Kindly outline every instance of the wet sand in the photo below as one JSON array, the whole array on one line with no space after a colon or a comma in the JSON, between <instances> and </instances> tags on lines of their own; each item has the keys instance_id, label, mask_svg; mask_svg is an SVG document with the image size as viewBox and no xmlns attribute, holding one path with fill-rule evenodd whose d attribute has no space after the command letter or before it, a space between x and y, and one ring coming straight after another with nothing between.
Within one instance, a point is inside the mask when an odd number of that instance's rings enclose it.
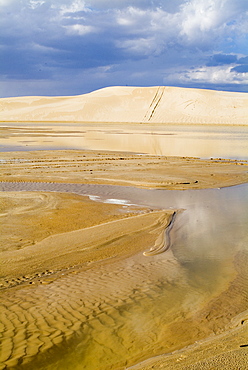
<instances>
[{"instance_id":1,"label":"wet sand","mask_svg":"<svg viewBox=\"0 0 248 370\"><path fill-rule=\"evenodd\" d=\"M204 160L189 158L164 157L107 152L73 151L43 151L39 152L11 152L1 153L1 181L14 181L15 186L27 185L36 181L54 183L54 192L16 192L19 188L11 189L11 183L1 184L1 242L1 317L3 349L1 353L1 369L67 369L121 369L160 354L178 351L169 356L157 357L139 365L136 369L169 368L187 369L210 368L221 362L225 370L237 364L242 367L246 342L244 342L247 320L244 312L247 307L247 272L247 255L241 252L233 256L235 267L230 276L207 291L189 293L190 284L183 268L169 245L165 253L148 257L143 252L161 247L161 236L171 224L172 216L177 209L166 210L125 204L110 204L92 201L87 197L70 193L70 183L127 185L144 188L167 189L198 189L228 186L247 182L247 162L216 159ZM68 194L59 193L57 186L68 183ZM182 305L182 311L171 310L174 302L176 307ZM114 195L110 192L107 197L115 203ZM73 365L70 351L76 359ZM159 306L154 308L155 300Z\"/></svg>"},{"instance_id":2,"label":"wet sand","mask_svg":"<svg viewBox=\"0 0 248 370\"><path fill-rule=\"evenodd\" d=\"M165 369L172 370L176 369L193 370L227 369L234 369L247 370L247 323L244 322L248 320L248 313L247 311L246 316L242 315L240 322L233 322L234 327L215 337L211 336L207 339L198 341L193 345L192 345L168 355L164 355L145 361L141 364L129 368L129 369L138 370Z\"/></svg>"},{"instance_id":3,"label":"wet sand","mask_svg":"<svg viewBox=\"0 0 248 370\"><path fill-rule=\"evenodd\" d=\"M115 310L137 285L142 285L142 280L136 281L139 274L146 275L148 271L137 263L137 274L132 278L126 270L124 262L131 256L152 246L167 224L171 212L152 211L144 207L124 207L120 205L97 203L80 196L55 193L8 193L1 193L3 235L1 236L5 251L1 253L1 311L2 339L1 368L42 368L42 360L48 358L45 369L51 360L49 352L53 356L65 346L70 345L80 333L80 328L87 326L103 311L108 322L112 318L104 310L117 302ZM49 217L49 236L45 237L48 231L46 221ZM77 224L72 221L74 217L81 217ZM18 250L12 237L18 238ZM27 235L33 240L24 240ZM69 224L65 223L67 219L71 220ZM16 235L11 234L16 229Z\"/></svg>"},{"instance_id":4,"label":"wet sand","mask_svg":"<svg viewBox=\"0 0 248 370\"><path fill-rule=\"evenodd\" d=\"M22 206L15 207L15 214L9 214L8 209L5 217L6 208L2 210L3 230L1 237L4 248L1 254L1 275L0 282L3 288L32 281L33 278L51 275L51 277L57 272L70 269L76 266L87 265L94 262L127 256L144 250L154 243L156 248L156 240L165 228L172 212L156 211L152 212L145 208L136 207L136 210L131 208L127 209L119 206L96 203L92 201L78 198L79 207L84 216L78 214L80 218L79 225L74 224L63 224L73 213L73 197L60 194L35 193L32 197L29 193L21 193ZM4 204L5 199L11 203L18 203L16 193L8 193L7 198L5 193L1 198ZM63 201L66 197L68 202L68 212L66 216L60 213L54 203L61 204L65 210L66 206ZM129 246L130 239L136 240L143 233L146 239ZM29 209L32 198L37 200L37 206ZM86 226L92 222L94 226ZM15 235L11 232L15 227ZM60 228L65 232L59 232Z\"/></svg>"},{"instance_id":5,"label":"wet sand","mask_svg":"<svg viewBox=\"0 0 248 370\"><path fill-rule=\"evenodd\" d=\"M1 276L1 338L0 369L41 370L124 369L136 364L139 369L166 368L181 369L222 368L243 368L247 343L244 336L247 329L247 232L244 227L247 220L247 187L231 194L212 189L247 183L247 161L222 158L247 159L246 135L247 116L247 94L159 86L146 88L132 87L111 87L80 96L68 97L27 97L0 99L2 127L0 131L1 147L0 168ZM190 137L186 129L174 142L174 128L176 124L185 125L215 126L210 135L197 127ZM162 132L172 140L157 140L159 131L148 137L149 124L171 125L173 132ZM108 138L112 143L104 143L101 130L105 133L104 122L112 125ZM115 129L116 122L124 126L125 136ZM207 189L207 202L198 189ZM144 135L135 132L136 126L142 127ZM13 152L15 146L21 150L33 149L34 151ZM164 151L166 145L171 146L175 153ZM211 156L223 157L203 160L197 158ZM124 140L131 135L135 138L131 143ZM241 150L232 152L237 143ZM77 190L81 186L85 186L83 192ZM95 151L65 149L88 149ZM186 194L185 200L179 193Z\"/></svg>"},{"instance_id":6,"label":"wet sand","mask_svg":"<svg viewBox=\"0 0 248 370\"><path fill-rule=\"evenodd\" d=\"M179 190L212 188L236 185L247 182L248 178L247 167L248 169L248 162L235 160L216 158L207 160L189 157L172 157L145 155L139 155L130 153L94 151L63 150L49 151L45 151L22 152L5 152L1 153L1 160L0 175L1 181L43 181L65 183L75 183L121 185L148 188L175 189Z\"/></svg>"},{"instance_id":7,"label":"wet sand","mask_svg":"<svg viewBox=\"0 0 248 370\"><path fill-rule=\"evenodd\" d=\"M165 366L163 362L164 358L149 360L147 368L164 368L169 364L172 369L175 364L183 364L184 356L194 362L191 356L192 351L201 352L205 345L207 349L194 358L197 360L207 354L217 358L221 350L220 343L223 352L227 351L229 359L226 368L230 365L242 364L244 349L246 328L244 313L238 318L236 316L242 307L237 291L244 287L243 282L237 280L224 292L224 296L218 296L208 304L206 295L203 309L192 311L193 305L182 312L173 313L173 320L168 323L166 319L172 314L166 316L163 311L171 306L176 300L173 286L180 284L180 301L185 303L187 295L184 282L186 277L171 252L165 258L154 260L139 255L135 258L130 258L94 265L88 270L78 269L62 276L51 283L34 284L27 288L13 288L2 296L3 340L5 350L3 354L4 365L8 368L33 369L64 369L69 368L82 369L122 369L136 362L160 353L176 351L193 343L195 344L183 352L175 353L170 357L165 355ZM167 271L167 285L171 285L170 291L165 293L163 289L163 280L165 267ZM225 335L236 336L233 345L222 342ZM230 297L238 299L235 306L230 302ZM220 317L222 311L228 312L228 317ZM223 326L228 334L216 336L223 331ZM207 345L200 341L209 336ZM149 320L151 310L154 314L153 321ZM138 368L146 368L142 363ZM235 356L230 353L231 347ZM154 309L154 301L158 305ZM211 323L208 315L212 316ZM245 263L240 261L244 268ZM129 320L131 315L133 320Z\"/></svg>"}]
</instances>

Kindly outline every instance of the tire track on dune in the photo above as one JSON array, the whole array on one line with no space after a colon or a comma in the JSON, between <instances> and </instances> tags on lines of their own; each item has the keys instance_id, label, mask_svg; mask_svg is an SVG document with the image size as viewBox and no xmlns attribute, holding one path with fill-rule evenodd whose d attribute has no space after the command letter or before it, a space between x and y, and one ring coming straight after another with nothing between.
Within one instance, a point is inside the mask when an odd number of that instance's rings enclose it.
<instances>
[{"instance_id":1,"label":"tire track on dune","mask_svg":"<svg viewBox=\"0 0 248 370\"><path fill-rule=\"evenodd\" d=\"M151 121L151 120L154 115L154 114L160 103L164 93L164 87L158 87L158 88L154 97L151 103L149 108L145 114L144 117L143 121Z\"/></svg>"}]
</instances>

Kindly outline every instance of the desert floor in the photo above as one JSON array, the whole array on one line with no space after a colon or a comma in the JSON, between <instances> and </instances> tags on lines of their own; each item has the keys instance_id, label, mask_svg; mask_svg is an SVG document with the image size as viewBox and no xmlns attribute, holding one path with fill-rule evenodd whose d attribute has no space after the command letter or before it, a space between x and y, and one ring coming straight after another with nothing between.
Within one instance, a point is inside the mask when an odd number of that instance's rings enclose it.
<instances>
[{"instance_id":1,"label":"desert floor","mask_svg":"<svg viewBox=\"0 0 248 370\"><path fill-rule=\"evenodd\" d=\"M171 225L173 214L182 212L178 208L167 209L127 203L116 200L110 189L106 197L111 201L102 202L100 197L73 194L73 184L98 184L125 186L132 188L175 190L218 188L247 183L247 161L223 159L199 159L191 157L170 157L109 151L71 150L40 150L32 151L1 152L0 165L1 269L0 279L1 289L1 318L2 336L1 369L121 369L125 368L142 369L245 369L247 365L247 285L247 254L239 253L233 256L232 262L235 267L225 280L218 282L212 291L199 297L195 296L185 298L184 271L173 254L173 244L165 233ZM173 311L164 320L160 310L178 300L184 304L184 317ZM135 323L124 326L131 310L138 323L140 306L149 316L134 329ZM166 267L168 274L166 283L170 290L171 302L167 302L161 287L162 276ZM53 184L52 191L30 191L30 183ZM70 354L71 348L77 348L79 358L83 352L84 360L75 357L72 364ZM160 294L160 306L153 312L153 303ZM154 258L143 256L151 248L156 251ZM173 288L176 283L181 296L174 297ZM200 302L192 313L193 299ZM59 187L68 184L66 193ZM166 252L157 255L161 248ZM235 297L235 302L230 302L230 297ZM61 361L61 354L65 355L65 359Z\"/></svg>"}]
</instances>

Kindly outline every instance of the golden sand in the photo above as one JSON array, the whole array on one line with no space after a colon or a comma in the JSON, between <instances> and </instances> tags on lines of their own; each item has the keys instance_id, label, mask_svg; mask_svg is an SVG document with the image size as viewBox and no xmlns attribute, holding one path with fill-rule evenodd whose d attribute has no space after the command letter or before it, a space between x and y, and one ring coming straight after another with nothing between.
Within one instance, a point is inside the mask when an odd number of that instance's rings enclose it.
<instances>
[{"instance_id":1,"label":"golden sand","mask_svg":"<svg viewBox=\"0 0 248 370\"><path fill-rule=\"evenodd\" d=\"M179 190L211 188L230 186L243 183L248 180L247 168L248 162L244 161L217 159L208 160L186 157L171 157L144 155L143 156L127 153L81 151L73 150L61 151L57 150L55 151L13 152L5 152L1 153L1 160L0 175L1 181L44 181L53 182L120 185L133 186L147 188L175 189Z\"/></svg>"},{"instance_id":2,"label":"golden sand","mask_svg":"<svg viewBox=\"0 0 248 370\"><path fill-rule=\"evenodd\" d=\"M175 258L169 244L164 244L161 235L166 235L168 241L171 222L176 210L152 210L148 208L95 202L79 195L41 192L1 192L1 198L1 295L1 369L43 369L50 370L67 368L80 369L122 369L149 358L148 362L138 365L137 369L169 368L174 369L210 369L221 364L223 369L229 369L237 365L242 369L246 347L245 337L247 325L246 315L247 258L245 254L235 256L235 270L225 284L216 286L214 292L190 296L187 289L187 277L183 268ZM60 183L112 184L169 189L197 189L239 184L247 181L247 162L226 160L204 160L189 158L172 158L104 152L70 151L43 151L39 152L25 152L1 153L1 181L42 181ZM144 256L142 252L165 247L167 253L152 258ZM83 354L79 362L71 365L69 353L77 347ZM179 301L184 303L183 312L175 312L170 308ZM168 284L168 292L164 295L163 284ZM152 358L165 352L174 354ZM131 313L136 320L129 320ZM155 298L159 304L154 308Z\"/></svg>"},{"instance_id":3,"label":"golden sand","mask_svg":"<svg viewBox=\"0 0 248 370\"><path fill-rule=\"evenodd\" d=\"M5 276L0 281L3 287L6 287L32 280L32 278L41 277L79 266L115 257L126 256L135 253L154 243L166 225L170 212L158 211L151 212L138 208L141 214L123 213L117 211L120 207L113 205L107 205L95 203L78 196L77 203L75 209L71 202L67 202L68 214L65 216L58 211L58 206L54 207L54 200L66 210L63 199L70 200L70 196L54 195L43 193L36 193L32 198L43 198L48 203L47 197L51 201L50 206L41 202L36 207L36 216L33 210L25 212L24 210L30 205L30 193L22 193L22 201L27 205L19 208L19 212L15 209L16 214L11 217L3 215L3 234L1 238L5 249L1 255L1 276ZM71 230L73 224L64 225L66 219L78 212L77 206L81 209L82 217L78 214L81 220L76 230ZM8 198L14 202L16 198L16 193L8 193ZM137 241L142 234L146 235L147 241L143 240ZM30 235L32 240L22 239ZM13 246L13 238L17 241L17 245ZM42 223L42 219L48 218L47 222ZM16 235L11 234L14 228ZM45 226L49 221L49 229ZM24 225L28 225L29 233ZM130 245L132 239L136 242ZM105 222L101 222L105 216ZM86 226L93 223L96 225ZM59 233L61 229L65 232ZM44 236L49 232L49 236ZM43 207L46 208L44 213Z\"/></svg>"},{"instance_id":4,"label":"golden sand","mask_svg":"<svg viewBox=\"0 0 248 370\"><path fill-rule=\"evenodd\" d=\"M194 337L193 344L187 345L187 343L179 349L172 350L167 353L151 358L131 367L132 369L137 370L167 369L172 370L207 370L220 368L221 369L235 369L246 370L247 366L248 328L247 292L248 276L247 266L248 260L248 254L245 252L237 255L234 263L237 273L236 277L223 292L215 297L207 303L203 309L196 312L192 316L181 322L173 323L170 329L176 336L177 330L181 333L181 344L184 340L184 334L187 339L189 332ZM201 339L199 335L201 330L205 331L204 335Z\"/></svg>"},{"instance_id":5,"label":"golden sand","mask_svg":"<svg viewBox=\"0 0 248 370\"><path fill-rule=\"evenodd\" d=\"M1 153L0 180L4 182L17 182L16 191L21 183L27 191L16 192L6 183L8 192L0 192L0 257L1 311L0 330L1 335L0 369L41 370L123 369L138 363L136 369L186 369L190 370L219 368L246 370L247 330L247 253L243 250L233 253L225 262L213 265L213 269L220 269L221 280L203 286L188 275L189 269L175 257L171 243L174 221L178 216L178 209L159 210L143 207L95 202L81 195L58 193L58 185L62 183L71 184L104 184L146 188L183 190L212 188L230 186L247 182L247 161L216 159L208 160L186 157L169 157L105 151L56 150L43 151ZM248 94L170 87L112 87L75 97L25 97L0 99L0 122L16 122L16 127L8 126L1 128L1 140L3 145L27 147L33 144L41 148L82 147L83 128L68 131L59 123L102 122L114 123L175 124L248 125ZM30 192L28 184L37 181L56 185L53 192ZM154 140L154 153L158 153Z\"/></svg>"},{"instance_id":6,"label":"golden sand","mask_svg":"<svg viewBox=\"0 0 248 370\"><path fill-rule=\"evenodd\" d=\"M89 322L89 317L95 320L94 306L109 305L113 299L124 297L127 289L133 289L131 277L126 272L121 262L130 256L153 245L167 224L171 212L153 211L143 207L130 207L126 209L119 205L96 203L82 196L54 193L31 193L27 192L17 193L1 193L2 244L4 248L1 254L1 313L2 336L1 368L31 365L50 350L72 339L83 325ZM129 288L125 280L130 280ZM138 269L143 269L137 263ZM49 229L46 228L49 221ZM143 274L147 273L144 269Z\"/></svg>"},{"instance_id":7,"label":"golden sand","mask_svg":"<svg viewBox=\"0 0 248 370\"><path fill-rule=\"evenodd\" d=\"M153 369L184 370L199 370L222 369L234 369L247 370L247 324L244 323L244 319L248 320L248 313L247 311L246 316L242 315L242 319L237 323L235 327L225 332L214 337L212 336L205 340L201 340L193 345L178 351L176 351L168 356L164 355L143 362L143 363L131 368L134 370L149 370ZM243 324L239 324L242 320Z\"/></svg>"},{"instance_id":8,"label":"golden sand","mask_svg":"<svg viewBox=\"0 0 248 370\"><path fill-rule=\"evenodd\" d=\"M248 124L248 99L246 93L228 92L205 90L199 89L158 86L156 87L110 87L79 96L57 97L30 97L8 98L0 99L0 121L35 122L33 121L48 122L116 122L157 123L183 123L187 124L191 123L202 124L229 124L233 125Z\"/></svg>"}]
</instances>

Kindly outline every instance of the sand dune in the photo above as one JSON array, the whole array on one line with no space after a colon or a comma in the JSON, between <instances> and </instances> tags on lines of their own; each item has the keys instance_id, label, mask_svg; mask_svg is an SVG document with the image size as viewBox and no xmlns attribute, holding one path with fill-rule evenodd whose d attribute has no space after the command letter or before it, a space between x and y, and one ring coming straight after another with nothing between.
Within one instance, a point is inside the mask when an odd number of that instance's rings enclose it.
<instances>
[{"instance_id":1,"label":"sand dune","mask_svg":"<svg viewBox=\"0 0 248 370\"><path fill-rule=\"evenodd\" d=\"M59 97L26 97L6 98L0 99L0 121L43 121L58 122L62 121L83 122L125 122L148 123L185 123L232 124L248 124L248 95L244 93L228 92L186 88L168 87L110 87L95 91L91 93L77 96Z\"/></svg>"},{"instance_id":2,"label":"sand dune","mask_svg":"<svg viewBox=\"0 0 248 370\"><path fill-rule=\"evenodd\" d=\"M243 312L247 307L247 253L241 251L222 262L226 267L233 258L233 266L229 276L224 268L223 280L205 285L202 264L199 277L192 267L187 267L188 258L177 258L180 245L171 249L170 239L176 241L174 226L170 236L174 210L157 210L155 201L151 208L145 208L146 200L139 197L142 207L115 202L119 197L117 187L108 188L97 184L128 185L125 191L133 194L135 187L161 189L197 189L228 186L247 182L247 161L169 157L120 153L67 150L43 151L1 152L0 215L2 223L0 245L2 241L0 282L1 292L1 340L3 347L0 356L0 369L32 369L61 370L71 368L98 369L125 368L146 359L151 359L133 368L142 369L163 368L188 369L221 367L228 369L238 365L241 370L245 358L247 315ZM28 97L0 99L0 121L17 121L19 140L25 144L37 131L44 142L54 135L54 127L65 127L58 122L87 122L104 122L210 124L248 125L248 99L246 94L166 87L137 88L133 87L113 87L74 97ZM20 122L38 122L27 135ZM10 134L6 123L2 139L16 136L15 127ZM54 122L54 126L43 133L43 122ZM238 234L238 221L233 217L232 232ZM91 193L89 186L101 186L101 193ZM67 132L58 131L67 141L71 139ZM94 194L88 199L79 194ZM79 190L84 183L87 188ZM239 233L241 245L243 236ZM177 228L183 227L179 221ZM166 253L156 254L166 249ZM152 357L164 353L162 357ZM222 243L227 241L226 234ZM223 212L227 212L228 203ZM73 134L78 135L74 128Z\"/></svg>"}]
</instances>

